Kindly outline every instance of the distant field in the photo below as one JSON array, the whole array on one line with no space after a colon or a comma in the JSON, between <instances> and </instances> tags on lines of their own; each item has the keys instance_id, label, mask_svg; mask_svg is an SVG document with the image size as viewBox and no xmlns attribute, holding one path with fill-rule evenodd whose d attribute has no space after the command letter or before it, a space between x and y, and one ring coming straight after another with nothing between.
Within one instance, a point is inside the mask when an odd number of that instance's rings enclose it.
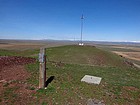
<instances>
[{"instance_id":1,"label":"distant field","mask_svg":"<svg viewBox=\"0 0 140 105\"><path fill-rule=\"evenodd\" d=\"M134 46L130 45L102 45L104 46L101 45L99 46L98 47L105 50L110 51L117 54L122 56L130 60L135 63L140 65L140 46L136 46L132 45Z\"/></svg>"},{"instance_id":2,"label":"distant field","mask_svg":"<svg viewBox=\"0 0 140 105\"><path fill-rule=\"evenodd\" d=\"M131 50L140 52L140 47L138 47L132 46L134 47L130 46L131 47L127 46L115 46L112 48L118 48Z\"/></svg>"},{"instance_id":3,"label":"distant field","mask_svg":"<svg viewBox=\"0 0 140 105\"><path fill-rule=\"evenodd\" d=\"M35 49L39 49L41 47L46 47L44 48L53 47L66 45L77 44L77 42L65 41L60 41L46 40L4 40L0 39L0 49L13 50L22 50Z\"/></svg>"},{"instance_id":4,"label":"distant field","mask_svg":"<svg viewBox=\"0 0 140 105\"><path fill-rule=\"evenodd\" d=\"M42 44L38 44L24 43L11 43L7 44L0 44L0 49L5 49L9 50L7 49L14 50L22 50L33 49L37 49L41 47L42 46L44 45Z\"/></svg>"},{"instance_id":5,"label":"distant field","mask_svg":"<svg viewBox=\"0 0 140 105\"><path fill-rule=\"evenodd\" d=\"M123 55L121 56L134 60L140 61L140 52L122 52L112 51L115 53L119 55Z\"/></svg>"}]
</instances>

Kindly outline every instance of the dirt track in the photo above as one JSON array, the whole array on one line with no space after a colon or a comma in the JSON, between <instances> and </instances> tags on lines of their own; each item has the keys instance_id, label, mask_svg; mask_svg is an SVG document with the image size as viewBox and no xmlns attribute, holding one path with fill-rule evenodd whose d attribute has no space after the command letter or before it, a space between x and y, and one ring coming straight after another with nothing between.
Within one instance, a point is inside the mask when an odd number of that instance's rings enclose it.
<instances>
[{"instance_id":1,"label":"dirt track","mask_svg":"<svg viewBox=\"0 0 140 105\"><path fill-rule=\"evenodd\" d=\"M115 53L119 55L121 55L127 58L134 60L140 61L140 52L124 52L112 51Z\"/></svg>"}]
</instances>

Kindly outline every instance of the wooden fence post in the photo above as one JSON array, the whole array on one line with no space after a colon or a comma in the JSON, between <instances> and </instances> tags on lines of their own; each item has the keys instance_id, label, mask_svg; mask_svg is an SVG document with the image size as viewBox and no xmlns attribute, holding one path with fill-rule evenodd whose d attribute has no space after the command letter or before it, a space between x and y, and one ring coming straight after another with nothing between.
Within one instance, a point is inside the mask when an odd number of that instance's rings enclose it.
<instances>
[{"instance_id":1,"label":"wooden fence post","mask_svg":"<svg viewBox=\"0 0 140 105\"><path fill-rule=\"evenodd\" d=\"M39 59L39 63L40 61L39 66L39 88L45 88L46 76L46 59L45 52L45 48L40 48Z\"/></svg>"}]
</instances>

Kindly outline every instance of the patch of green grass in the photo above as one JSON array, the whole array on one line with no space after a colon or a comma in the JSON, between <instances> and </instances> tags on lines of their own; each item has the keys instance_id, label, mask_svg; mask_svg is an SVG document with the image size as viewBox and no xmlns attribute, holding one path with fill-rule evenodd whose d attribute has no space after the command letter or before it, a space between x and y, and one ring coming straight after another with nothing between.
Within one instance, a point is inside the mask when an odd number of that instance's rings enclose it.
<instances>
[{"instance_id":1,"label":"patch of green grass","mask_svg":"<svg viewBox=\"0 0 140 105\"><path fill-rule=\"evenodd\" d=\"M14 103L17 97L17 96L18 95L13 92L17 89L15 88L8 88L10 87L6 88L3 92L2 96L2 100L7 101L7 103L11 104Z\"/></svg>"},{"instance_id":2,"label":"patch of green grass","mask_svg":"<svg viewBox=\"0 0 140 105\"><path fill-rule=\"evenodd\" d=\"M27 86L26 89L31 90L35 90L35 87L31 86Z\"/></svg>"},{"instance_id":3,"label":"patch of green grass","mask_svg":"<svg viewBox=\"0 0 140 105\"><path fill-rule=\"evenodd\" d=\"M92 46L77 46L71 45L69 46L64 46L60 47L48 48L46 51L46 53L48 57L49 61L53 61L60 62L60 61L65 63L78 64L87 64L92 65L109 66L117 66L117 67L119 66L124 67L123 64L124 66L122 58L117 55L107 51L104 51Z\"/></svg>"},{"instance_id":4,"label":"patch of green grass","mask_svg":"<svg viewBox=\"0 0 140 105\"><path fill-rule=\"evenodd\" d=\"M18 51L15 53L18 55L27 57L31 57L38 58L39 50L35 49L29 49L31 50Z\"/></svg>"},{"instance_id":5,"label":"patch of green grass","mask_svg":"<svg viewBox=\"0 0 140 105\"><path fill-rule=\"evenodd\" d=\"M19 50L8 50L0 49L0 56L18 56L31 57L38 58L39 50L34 49L21 51Z\"/></svg>"},{"instance_id":6,"label":"patch of green grass","mask_svg":"<svg viewBox=\"0 0 140 105\"><path fill-rule=\"evenodd\" d=\"M30 64L26 65L26 70L30 73L31 73L30 79L29 77L27 80L27 82L34 85L38 85L39 83L39 63L38 62L34 64Z\"/></svg>"},{"instance_id":7,"label":"patch of green grass","mask_svg":"<svg viewBox=\"0 0 140 105\"><path fill-rule=\"evenodd\" d=\"M56 90L55 87L49 85L47 88L48 89L40 89L36 92L46 95L49 95L55 93Z\"/></svg>"},{"instance_id":8,"label":"patch of green grass","mask_svg":"<svg viewBox=\"0 0 140 105\"><path fill-rule=\"evenodd\" d=\"M139 83L140 77L139 78L140 73L136 69L126 69L126 70L114 67L104 67L83 65L73 64L66 64L62 67L56 67L54 66L50 63L48 63L47 66L49 68L47 71L47 78L49 78L51 76L55 76L55 79L51 82L53 83L49 84L48 90L41 90L39 93L46 95L46 97L53 97L57 103L62 104L66 102L69 102L69 100L73 103L79 104L77 103L79 102L86 103L85 99L86 100L88 100L90 98L94 98L101 99L101 100L105 97L109 99L111 99L106 102L109 103L125 103L130 100L125 101L123 98L119 98L121 93L122 93L122 90L121 90L123 86L132 86L137 88L140 89L140 81ZM102 81L100 85L98 85L88 84L80 81L83 76L87 74L102 77ZM135 96L138 98L138 95L132 95L132 97ZM108 92L109 94L109 95L107 94ZM41 96L42 95L38 96L41 97ZM116 99L113 98L115 97Z\"/></svg>"},{"instance_id":9,"label":"patch of green grass","mask_svg":"<svg viewBox=\"0 0 140 105\"><path fill-rule=\"evenodd\" d=\"M9 50L11 51L7 50L0 49L0 56L12 56L17 54L15 53L17 52L13 51Z\"/></svg>"},{"instance_id":10,"label":"patch of green grass","mask_svg":"<svg viewBox=\"0 0 140 105\"><path fill-rule=\"evenodd\" d=\"M9 84L10 83L7 83L3 84L3 87L7 87Z\"/></svg>"},{"instance_id":11,"label":"patch of green grass","mask_svg":"<svg viewBox=\"0 0 140 105\"><path fill-rule=\"evenodd\" d=\"M49 105L45 102L41 102L43 103L40 105Z\"/></svg>"}]
</instances>

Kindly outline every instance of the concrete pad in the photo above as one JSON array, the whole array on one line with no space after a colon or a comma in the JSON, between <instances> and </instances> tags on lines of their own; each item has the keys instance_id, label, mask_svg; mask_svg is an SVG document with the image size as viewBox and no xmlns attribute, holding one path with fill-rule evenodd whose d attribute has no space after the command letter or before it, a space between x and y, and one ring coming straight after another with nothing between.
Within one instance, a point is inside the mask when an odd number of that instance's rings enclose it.
<instances>
[{"instance_id":1,"label":"concrete pad","mask_svg":"<svg viewBox=\"0 0 140 105\"><path fill-rule=\"evenodd\" d=\"M100 84L102 78L100 77L93 76L87 75L85 75L81 80L81 82L84 82L94 84Z\"/></svg>"}]
</instances>

